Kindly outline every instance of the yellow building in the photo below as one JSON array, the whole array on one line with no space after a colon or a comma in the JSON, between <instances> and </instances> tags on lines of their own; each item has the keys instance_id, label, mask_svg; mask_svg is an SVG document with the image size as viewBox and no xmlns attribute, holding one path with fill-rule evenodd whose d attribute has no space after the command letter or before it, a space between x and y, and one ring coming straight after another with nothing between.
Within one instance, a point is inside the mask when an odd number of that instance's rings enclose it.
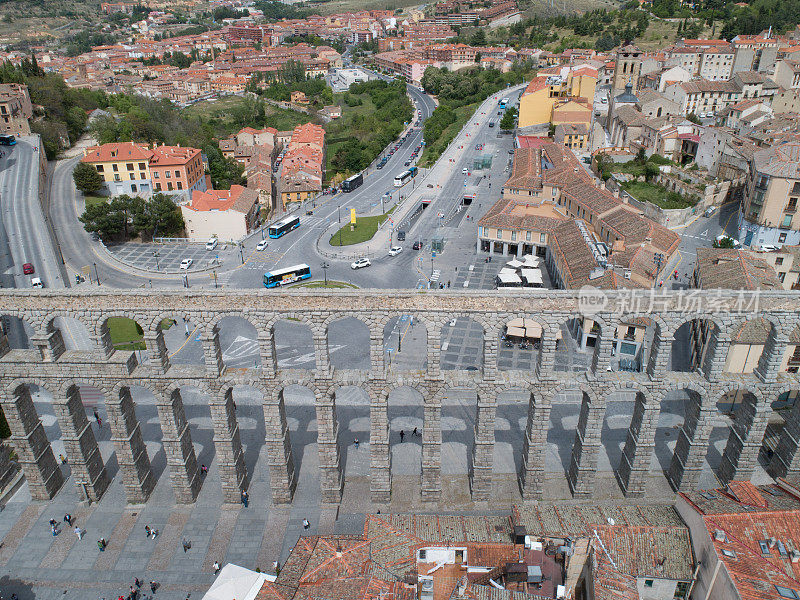
<instances>
[{"instance_id":1,"label":"yellow building","mask_svg":"<svg viewBox=\"0 0 800 600\"><path fill-rule=\"evenodd\" d=\"M152 192L151 175L149 167L149 162L153 153L145 146L131 142L111 143L86 149L82 162L90 164L103 176L109 194L113 196L122 194L137 195L148 195Z\"/></svg>"},{"instance_id":2,"label":"yellow building","mask_svg":"<svg viewBox=\"0 0 800 600\"><path fill-rule=\"evenodd\" d=\"M579 99L584 99L582 105L586 108L591 119L591 104L594 97L597 80L597 71L589 67L583 66L578 68L562 67L540 71L538 76L531 81L520 99L519 116L519 128L541 125L552 124L554 108Z\"/></svg>"}]
</instances>

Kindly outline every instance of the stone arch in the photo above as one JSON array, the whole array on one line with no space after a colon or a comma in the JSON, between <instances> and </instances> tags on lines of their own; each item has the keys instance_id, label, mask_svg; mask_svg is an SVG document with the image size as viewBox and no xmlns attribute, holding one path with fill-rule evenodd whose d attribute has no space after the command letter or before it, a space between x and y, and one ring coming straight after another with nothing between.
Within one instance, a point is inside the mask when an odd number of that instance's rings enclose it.
<instances>
[{"instance_id":1,"label":"stone arch","mask_svg":"<svg viewBox=\"0 0 800 600\"><path fill-rule=\"evenodd\" d=\"M257 369L262 365L259 343L259 331L257 325L250 319L248 314L238 311L227 311L216 315L214 320L206 328L203 334L208 353L208 345L212 346L215 354L219 354L219 358L225 370L232 369L239 371L250 369Z\"/></svg>"},{"instance_id":2,"label":"stone arch","mask_svg":"<svg viewBox=\"0 0 800 600\"><path fill-rule=\"evenodd\" d=\"M759 366L764 358L768 358L772 348L776 352L782 352L788 339L781 332L781 324L774 316L764 315L759 315L737 321L730 329L730 344L726 356L723 371L730 373L753 373ZM766 352L767 356L763 356Z\"/></svg>"},{"instance_id":3,"label":"stone arch","mask_svg":"<svg viewBox=\"0 0 800 600\"><path fill-rule=\"evenodd\" d=\"M295 369L316 370L319 354L324 351L327 357L327 347L315 332L316 326L313 320L303 313L287 313L278 313L266 321L264 331L268 337L260 339L262 354L270 356L275 372L285 369Z\"/></svg>"},{"instance_id":4,"label":"stone arch","mask_svg":"<svg viewBox=\"0 0 800 600\"><path fill-rule=\"evenodd\" d=\"M97 349L92 333L94 328L78 313L71 311L54 311L46 315L42 320L43 324L40 335L44 337L47 342L47 347L54 361L62 354L64 350L76 350L91 351Z\"/></svg>"},{"instance_id":5,"label":"stone arch","mask_svg":"<svg viewBox=\"0 0 800 600\"><path fill-rule=\"evenodd\" d=\"M33 341L42 330L41 323L23 311L8 310L0 312L0 357L12 349L29 349L33 347Z\"/></svg>"},{"instance_id":6,"label":"stone arch","mask_svg":"<svg viewBox=\"0 0 800 600\"><path fill-rule=\"evenodd\" d=\"M719 461L711 458L715 453L715 442L713 434L709 449L708 463L714 467L716 463L718 476L724 484L734 479L749 480L755 470L771 410L770 405L765 402L760 390L751 386L729 383L714 388L715 398L725 397L732 398L734 401L728 414L732 416L724 449Z\"/></svg>"},{"instance_id":7,"label":"stone arch","mask_svg":"<svg viewBox=\"0 0 800 600\"><path fill-rule=\"evenodd\" d=\"M601 429L606 409L606 398L599 392L582 385L581 389L582 399L571 455L570 464L567 474L567 480L573 495L577 497L592 497L598 457L601 444Z\"/></svg>"},{"instance_id":8,"label":"stone arch","mask_svg":"<svg viewBox=\"0 0 800 600\"><path fill-rule=\"evenodd\" d=\"M719 341L727 337L728 329L718 315L706 313L695 313L683 316L667 334L664 339L670 339L670 357L668 369L672 371L689 372L698 370L707 371L707 367L720 359L724 361L724 357L716 356L718 350L723 351L723 345Z\"/></svg>"},{"instance_id":9,"label":"stone arch","mask_svg":"<svg viewBox=\"0 0 800 600\"><path fill-rule=\"evenodd\" d=\"M389 314L382 321L383 338L382 342L387 356L387 369L395 371L422 371L427 367L428 351L428 330L425 320L411 314Z\"/></svg>"},{"instance_id":10,"label":"stone arch","mask_svg":"<svg viewBox=\"0 0 800 600\"><path fill-rule=\"evenodd\" d=\"M451 313L439 329L439 334L441 338L440 365L440 370L462 370L479 371L485 366L490 365L492 360L496 360L496 352L486 348L485 342L487 331L478 315L465 311ZM490 339L489 343L496 344L496 340Z\"/></svg>"},{"instance_id":11,"label":"stone arch","mask_svg":"<svg viewBox=\"0 0 800 600\"><path fill-rule=\"evenodd\" d=\"M145 362L147 355L141 351L147 349L144 339L144 329L140 322L148 323L149 319L144 315L135 312L119 310L103 312L102 318L98 319L95 324L95 334L100 349L108 358L115 350L136 351L139 362ZM112 331L115 327L119 328L120 336L127 339L114 341ZM140 338L134 339L134 332L130 330L128 323L132 321Z\"/></svg>"},{"instance_id":12,"label":"stone arch","mask_svg":"<svg viewBox=\"0 0 800 600\"><path fill-rule=\"evenodd\" d=\"M539 370L543 341L548 330L547 325L528 313L512 313L504 316L501 327L498 333L498 353L497 366L499 370L507 370L522 371L532 375Z\"/></svg>"},{"instance_id":13,"label":"stone arch","mask_svg":"<svg viewBox=\"0 0 800 600\"><path fill-rule=\"evenodd\" d=\"M372 366L373 353L377 351L379 359L383 359L383 349L382 345L373 351L372 346L373 331L374 326L369 319L365 319L357 313L334 313L323 321L327 351L331 367L335 369L352 369L370 371ZM339 349L347 350L348 357L343 353L338 352Z\"/></svg>"}]
</instances>

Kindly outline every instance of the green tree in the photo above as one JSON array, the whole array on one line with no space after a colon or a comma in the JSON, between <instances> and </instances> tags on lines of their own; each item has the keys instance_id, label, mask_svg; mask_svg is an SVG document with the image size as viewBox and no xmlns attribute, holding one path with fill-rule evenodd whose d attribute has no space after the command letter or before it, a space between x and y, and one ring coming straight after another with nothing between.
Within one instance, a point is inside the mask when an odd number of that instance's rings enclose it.
<instances>
[{"instance_id":1,"label":"green tree","mask_svg":"<svg viewBox=\"0 0 800 600\"><path fill-rule=\"evenodd\" d=\"M700 119L696 114L692 112L687 115L687 119L691 122L699 125L702 123Z\"/></svg>"},{"instance_id":2,"label":"green tree","mask_svg":"<svg viewBox=\"0 0 800 600\"><path fill-rule=\"evenodd\" d=\"M650 181L658 176L660 172L659 168L657 165L650 162L645 163L645 180L649 182Z\"/></svg>"},{"instance_id":3,"label":"green tree","mask_svg":"<svg viewBox=\"0 0 800 600\"><path fill-rule=\"evenodd\" d=\"M88 206L80 219L87 231L97 233L103 238L108 239L121 234L124 240L137 232L136 226L137 216L143 212L145 203L142 198L125 195L121 195L106 203L99 203Z\"/></svg>"},{"instance_id":4,"label":"green tree","mask_svg":"<svg viewBox=\"0 0 800 600\"><path fill-rule=\"evenodd\" d=\"M734 240L731 238L726 236L721 238L720 240L714 240L713 247L716 248L733 249L735 246Z\"/></svg>"},{"instance_id":5,"label":"green tree","mask_svg":"<svg viewBox=\"0 0 800 600\"><path fill-rule=\"evenodd\" d=\"M486 36L485 32L483 28L478 28L473 34L470 39L470 45L475 46L485 46L487 42L486 41Z\"/></svg>"},{"instance_id":6,"label":"green tree","mask_svg":"<svg viewBox=\"0 0 800 600\"><path fill-rule=\"evenodd\" d=\"M172 236L183 231L185 224L180 209L168 195L157 193L143 205L142 210L134 215L133 223L136 230L146 233L152 237L156 235Z\"/></svg>"},{"instance_id":7,"label":"green tree","mask_svg":"<svg viewBox=\"0 0 800 600\"><path fill-rule=\"evenodd\" d=\"M79 162L73 171L73 178L77 189L87 195L96 192L102 188L104 184L104 180L101 174L97 171L95 167L87 163Z\"/></svg>"},{"instance_id":8,"label":"green tree","mask_svg":"<svg viewBox=\"0 0 800 600\"><path fill-rule=\"evenodd\" d=\"M501 120L499 125L500 129L507 130L513 130L516 124L517 110L514 106L506 110Z\"/></svg>"}]
</instances>

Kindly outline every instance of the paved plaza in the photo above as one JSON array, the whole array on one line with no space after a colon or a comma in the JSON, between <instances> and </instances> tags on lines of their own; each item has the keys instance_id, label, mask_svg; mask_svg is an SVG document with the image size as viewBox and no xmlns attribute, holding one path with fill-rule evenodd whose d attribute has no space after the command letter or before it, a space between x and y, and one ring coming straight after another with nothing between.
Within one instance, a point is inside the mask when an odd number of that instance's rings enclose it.
<instances>
[{"instance_id":1,"label":"paved plaza","mask_svg":"<svg viewBox=\"0 0 800 600\"><path fill-rule=\"evenodd\" d=\"M399 388L389 399L390 437L395 498L391 507L368 504L370 441L369 401L359 388L346 388L336 397L346 484L341 508L320 504L314 397L298 385L286 391L286 405L295 464L299 471L298 489L291 507L270 506L269 480L263 442L265 434L260 396L247 388L236 388L235 399L248 470L252 475L248 505L223 505L209 407L199 390L183 389L184 402L199 463L209 468L196 504L176 506L172 495L154 400L146 393L136 390L137 411L158 484L147 505L127 505L102 404L85 406L90 420L96 407L104 424L92 423L112 484L98 504L81 503L71 477L51 502L32 502L25 483L8 501L0 515L0 584L4 594L17 593L21 599L80 598L112 598L126 592L134 577L162 584L155 597L171 599L199 597L213 579L213 561L231 562L253 569L269 569L274 559L284 561L298 536L304 533L357 533L362 526L365 512L385 510L477 510L486 503L473 503L445 482L464 482L472 449L476 400L475 393L452 391L442 407L442 450L443 498L439 505L423 505L418 499L422 439L412 433L423 426L422 398L409 388ZM527 400L522 393L509 393L500 397L496 425L495 480L504 506L521 501L513 483L519 464L527 414ZM579 396L566 392L553 407L545 461L549 479L546 494L549 500L568 497L565 475L579 415ZM622 498L611 471L619 462L633 408L633 398L611 400L603 426L598 471L608 498ZM662 472L668 467L683 417L683 398L678 396L663 402L651 467L652 491L668 491ZM719 464L731 421L720 414L716 420L700 488L720 485L713 471ZM42 391L34 399L56 456L65 452L50 401ZM61 521L65 513L71 513L86 533L81 541L63 522L60 535L53 537L48 522L52 518ZM156 540L146 537L145 525L160 530ZM101 537L109 541L106 550L100 553L96 542ZM770 480L759 466L754 482ZM301 529L304 517L312 523L309 532ZM663 500L670 496L649 495L650 500ZM190 541L191 547L184 553L182 540ZM69 465L61 466L69 477Z\"/></svg>"}]
</instances>

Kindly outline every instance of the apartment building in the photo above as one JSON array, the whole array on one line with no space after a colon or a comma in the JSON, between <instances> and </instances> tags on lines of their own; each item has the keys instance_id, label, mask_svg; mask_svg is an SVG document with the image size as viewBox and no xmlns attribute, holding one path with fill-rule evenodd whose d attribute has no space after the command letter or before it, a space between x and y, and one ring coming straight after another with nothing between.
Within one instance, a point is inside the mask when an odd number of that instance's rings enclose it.
<instances>
[{"instance_id":1,"label":"apartment building","mask_svg":"<svg viewBox=\"0 0 800 600\"><path fill-rule=\"evenodd\" d=\"M566 66L543 70L529 83L520 99L518 124L520 128L543 126L553 123L560 117L560 122L584 123L588 125L591 120L591 103L594 97L597 78L597 70L590 67L581 65L574 67ZM572 118L577 111L581 116L577 121Z\"/></svg>"},{"instance_id":2,"label":"apartment building","mask_svg":"<svg viewBox=\"0 0 800 600\"><path fill-rule=\"evenodd\" d=\"M147 197L156 191L185 199L189 198L194 191L206 191L206 181L200 149L175 146L160 146L150 149L145 145L132 142L113 143L87 148L81 161L94 166L104 179L106 192L111 196L126 194Z\"/></svg>"},{"instance_id":3,"label":"apartment building","mask_svg":"<svg viewBox=\"0 0 800 600\"><path fill-rule=\"evenodd\" d=\"M0 133L18 135L26 135L30 134L29 120L32 116L32 106L27 86L23 84L10 83L8 84L0 84Z\"/></svg>"},{"instance_id":4,"label":"apartment building","mask_svg":"<svg viewBox=\"0 0 800 600\"><path fill-rule=\"evenodd\" d=\"M712 81L728 80L732 76L732 72L734 59L734 51L730 48L710 48L703 51L700 58L699 70L698 74L700 78Z\"/></svg>"},{"instance_id":5,"label":"apartment building","mask_svg":"<svg viewBox=\"0 0 800 600\"><path fill-rule=\"evenodd\" d=\"M741 89L733 80L719 81L711 81L703 79L693 81L685 82L668 85L664 92L664 96L677 104L683 115L696 114L714 113L738 102L741 97Z\"/></svg>"},{"instance_id":6,"label":"apartment building","mask_svg":"<svg viewBox=\"0 0 800 600\"><path fill-rule=\"evenodd\" d=\"M191 197L194 191L206 192L207 186L201 152L199 149L186 147L161 145L152 149L149 161L149 169L152 180L153 191L179 196L184 199Z\"/></svg>"},{"instance_id":7,"label":"apartment building","mask_svg":"<svg viewBox=\"0 0 800 600\"><path fill-rule=\"evenodd\" d=\"M216 237L223 241L238 241L259 226L259 199L257 191L234 184L229 190L198 190L193 192L190 202L181 205L181 210L186 226L186 231L190 240L203 241Z\"/></svg>"},{"instance_id":8,"label":"apartment building","mask_svg":"<svg viewBox=\"0 0 800 600\"><path fill-rule=\"evenodd\" d=\"M749 169L739 221L739 236L741 243L746 246L777 245L800 245L800 219L796 217L800 200L800 141L777 142L771 147L759 149L753 153L749 163Z\"/></svg>"},{"instance_id":9,"label":"apartment building","mask_svg":"<svg viewBox=\"0 0 800 600\"><path fill-rule=\"evenodd\" d=\"M312 123L296 126L293 131L284 156L280 176L279 189L282 207L285 209L287 205L293 202L300 202L313 197L321 192L324 178L325 152L325 132L323 128Z\"/></svg>"},{"instance_id":10,"label":"apartment building","mask_svg":"<svg viewBox=\"0 0 800 600\"><path fill-rule=\"evenodd\" d=\"M800 88L800 61L787 59L783 59L778 61L775 66L775 70L772 79L783 88L787 90Z\"/></svg>"}]
</instances>

